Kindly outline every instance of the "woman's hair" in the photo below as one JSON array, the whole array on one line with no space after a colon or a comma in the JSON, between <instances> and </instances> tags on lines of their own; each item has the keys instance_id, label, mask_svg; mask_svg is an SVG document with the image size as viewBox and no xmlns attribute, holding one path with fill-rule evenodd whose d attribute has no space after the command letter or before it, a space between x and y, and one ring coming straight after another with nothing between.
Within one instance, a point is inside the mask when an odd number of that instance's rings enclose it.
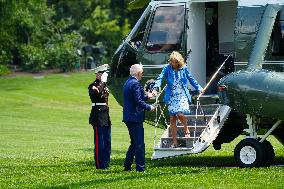
<instances>
[{"instance_id":1,"label":"woman's hair","mask_svg":"<svg viewBox=\"0 0 284 189\"><path fill-rule=\"evenodd\" d=\"M142 72L143 70L143 66L140 64L135 64L131 66L130 69L130 74L131 76L135 76L139 73L137 72Z\"/></svg>"},{"instance_id":2,"label":"woman's hair","mask_svg":"<svg viewBox=\"0 0 284 189\"><path fill-rule=\"evenodd\" d=\"M174 61L174 59L178 61L178 68L180 68L184 66L185 64L184 59L180 53L176 51L173 51L170 55L169 59L169 63L170 65L173 59Z\"/></svg>"}]
</instances>

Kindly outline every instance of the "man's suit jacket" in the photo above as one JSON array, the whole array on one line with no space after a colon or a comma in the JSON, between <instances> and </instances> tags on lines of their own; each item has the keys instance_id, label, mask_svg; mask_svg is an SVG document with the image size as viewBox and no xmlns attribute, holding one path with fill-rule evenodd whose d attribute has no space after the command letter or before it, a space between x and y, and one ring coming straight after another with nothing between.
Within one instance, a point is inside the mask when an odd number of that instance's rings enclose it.
<instances>
[{"instance_id":1,"label":"man's suit jacket","mask_svg":"<svg viewBox=\"0 0 284 189\"><path fill-rule=\"evenodd\" d=\"M144 110L148 110L149 111L151 110L151 106L145 102L148 98L148 97L144 95L144 91L141 85L138 80L134 77L130 76L124 85L123 90L124 103L123 108L123 122L143 122L145 118Z\"/></svg>"}]
</instances>

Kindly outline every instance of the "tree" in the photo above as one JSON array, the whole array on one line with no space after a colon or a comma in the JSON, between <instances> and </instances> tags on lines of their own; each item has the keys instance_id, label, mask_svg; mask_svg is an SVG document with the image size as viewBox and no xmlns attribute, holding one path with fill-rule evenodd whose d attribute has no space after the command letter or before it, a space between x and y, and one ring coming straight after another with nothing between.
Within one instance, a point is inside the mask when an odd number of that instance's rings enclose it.
<instances>
[{"instance_id":1,"label":"tree","mask_svg":"<svg viewBox=\"0 0 284 189\"><path fill-rule=\"evenodd\" d=\"M104 47L107 53L105 57L110 58L113 52L120 42L123 37L129 33L130 29L130 25L134 25L140 15L127 9L127 4L130 0L104 0L106 1L96 0L73 1L65 0L52 0L40 1L36 0L16 1L0 0L0 20L1 24L0 29L0 64L6 66L10 64L16 64L27 70L38 71L48 68L55 68L59 67L65 71L72 69L73 61L79 58L75 51L82 46L82 43L94 45L99 44Z\"/></svg>"},{"instance_id":2,"label":"tree","mask_svg":"<svg viewBox=\"0 0 284 189\"><path fill-rule=\"evenodd\" d=\"M107 51L110 53L114 51L114 50L118 45L120 41L120 40L125 33L129 31L129 26L128 22L122 27L119 26L118 21L117 19L111 19L110 11L109 9L105 9L100 6L97 6L90 16L90 18L85 20L80 30L85 37L87 42L95 44L99 42L100 42L105 46L107 47Z\"/></svg>"}]
</instances>

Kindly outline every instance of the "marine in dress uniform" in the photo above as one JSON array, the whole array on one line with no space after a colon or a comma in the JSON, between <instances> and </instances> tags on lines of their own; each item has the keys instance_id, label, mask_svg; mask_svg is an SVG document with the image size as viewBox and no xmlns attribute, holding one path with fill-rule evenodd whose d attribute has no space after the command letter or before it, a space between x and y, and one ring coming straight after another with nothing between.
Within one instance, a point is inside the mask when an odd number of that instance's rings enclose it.
<instances>
[{"instance_id":1,"label":"marine in dress uniform","mask_svg":"<svg viewBox=\"0 0 284 189\"><path fill-rule=\"evenodd\" d=\"M90 98L92 103L92 107L89 119L89 124L93 125L94 135L94 153L95 165L97 169L104 169L108 168L110 160L111 148L111 123L109 114L108 99L109 94L109 90L106 83L107 78L107 74L108 64L98 67L94 70L96 74L96 80L89 85L88 89Z\"/></svg>"}]
</instances>

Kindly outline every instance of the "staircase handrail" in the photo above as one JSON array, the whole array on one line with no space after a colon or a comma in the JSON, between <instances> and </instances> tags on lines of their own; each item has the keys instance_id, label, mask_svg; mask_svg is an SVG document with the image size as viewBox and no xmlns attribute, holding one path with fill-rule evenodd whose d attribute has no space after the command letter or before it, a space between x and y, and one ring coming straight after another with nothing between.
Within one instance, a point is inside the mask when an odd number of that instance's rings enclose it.
<instances>
[{"instance_id":1,"label":"staircase handrail","mask_svg":"<svg viewBox=\"0 0 284 189\"><path fill-rule=\"evenodd\" d=\"M154 149L156 145L157 126L159 122L160 120L160 119L162 116L165 117L163 113L166 106L166 104L162 110L161 105L160 105L159 104L159 97L160 97L162 93L165 89L167 85L167 83L162 90L156 97L154 105L156 107L155 112L155 124L154 139ZM161 109L161 113L158 119L158 107L160 106Z\"/></svg>"},{"instance_id":2,"label":"staircase handrail","mask_svg":"<svg viewBox=\"0 0 284 189\"><path fill-rule=\"evenodd\" d=\"M232 55L228 55L227 57L221 65L214 74L206 85L203 90L203 93L200 93L198 96L197 100L198 102L200 98L205 92L210 85L213 80L214 80L218 73L222 68L225 64L229 57L233 56Z\"/></svg>"}]
</instances>

